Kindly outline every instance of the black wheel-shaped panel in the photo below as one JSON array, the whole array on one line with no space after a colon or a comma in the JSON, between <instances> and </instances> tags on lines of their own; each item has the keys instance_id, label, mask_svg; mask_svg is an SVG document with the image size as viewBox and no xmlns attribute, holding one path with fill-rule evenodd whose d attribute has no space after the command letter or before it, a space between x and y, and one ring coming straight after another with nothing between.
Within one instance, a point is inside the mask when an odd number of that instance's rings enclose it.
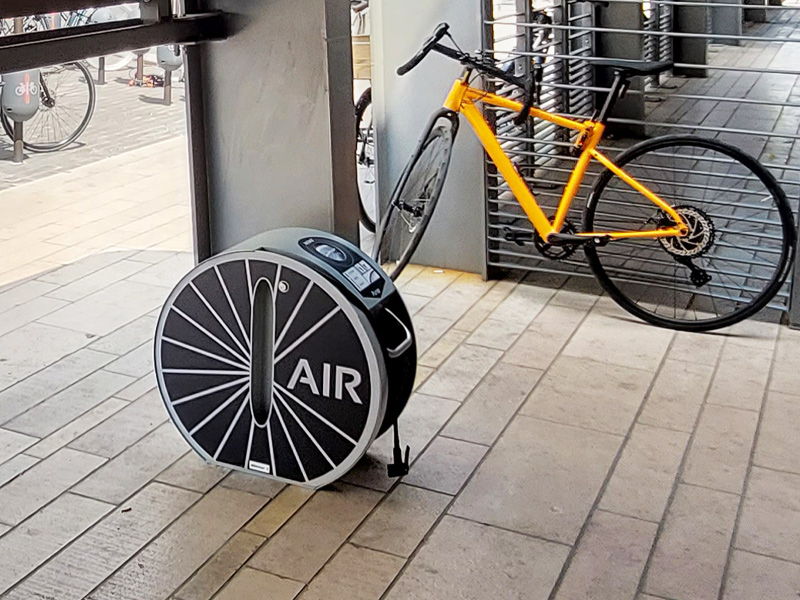
<instances>
[{"instance_id":1,"label":"black wheel-shaped panel","mask_svg":"<svg viewBox=\"0 0 800 600\"><path fill-rule=\"evenodd\" d=\"M264 474L285 481L319 488L337 479L361 458L383 424L386 407L385 365L380 345L367 319L328 278L296 259L268 251L226 253L203 263L183 279L169 297L158 322L155 347L157 380L169 414L194 449L208 461L235 469Z\"/></svg>"}]
</instances>

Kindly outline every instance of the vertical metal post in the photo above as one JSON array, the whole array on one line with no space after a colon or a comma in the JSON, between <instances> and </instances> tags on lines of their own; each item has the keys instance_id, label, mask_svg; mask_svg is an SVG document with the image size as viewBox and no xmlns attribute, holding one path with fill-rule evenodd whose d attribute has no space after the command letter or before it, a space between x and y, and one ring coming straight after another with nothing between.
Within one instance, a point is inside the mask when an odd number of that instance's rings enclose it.
<instances>
[{"instance_id":1,"label":"vertical metal post","mask_svg":"<svg viewBox=\"0 0 800 600\"><path fill-rule=\"evenodd\" d=\"M800 329L800 250L797 246L795 249L794 263L792 269L792 275L788 314L789 326L794 329ZM800 235L800 215L798 215L798 232Z\"/></svg>"},{"instance_id":2,"label":"vertical metal post","mask_svg":"<svg viewBox=\"0 0 800 600\"><path fill-rule=\"evenodd\" d=\"M99 58L98 72L97 79L97 85L104 85L106 82L106 71L105 66L106 58L103 56Z\"/></svg>"},{"instance_id":3,"label":"vertical metal post","mask_svg":"<svg viewBox=\"0 0 800 600\"><path fill-rule=\"evenodd\" d=\"M164 83L164 89L163 100L165 105L171 105L172 101L172 81L173 71L165 68Z\"/></svg>"},{"instance_id":4,"label":"vertical metal post","mask_svg":"<svg viewBox=\"0 0 800 600\"><path fill-rule=\"evenodd\" d=\"M137 57L135 77L134 79L137 86L143 85L144 71L144 54L140 52L141 53L137 53Z\"/></svg>"},{"instance_id":5,"label":"vertical metal post","mask_svg":"<svg viewBox=\"0 0 800 600\"><path fill-rule=\"evenodd\" d=\"M20 164L24 161L23 126L23 123L21 122L13 121L13 162ZM14 33L22 33L24 28L24 22L23 17L14 17Z\"/></svg>"}]
</instances>

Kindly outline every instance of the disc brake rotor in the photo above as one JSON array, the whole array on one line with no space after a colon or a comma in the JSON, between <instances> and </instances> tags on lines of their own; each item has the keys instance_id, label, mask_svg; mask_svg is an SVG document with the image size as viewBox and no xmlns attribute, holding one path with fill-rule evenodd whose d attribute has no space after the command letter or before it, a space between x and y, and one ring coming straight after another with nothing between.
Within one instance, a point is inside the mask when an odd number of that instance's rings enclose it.
<instances>
[{"instance_id":1,"label":"disc brake rotor","mask_svg":"<svg viewBox=\"0 0 800 600\"><path fill-rule=\"evenodd\" d=\"M659 242L666 251L673 256L681 258L693 258L701 256L707 252L714 244L716 232L712 220L703 210L690 206L677 206L673 209L679 214L689 228L687 235L680 237L659 238ZM661 222L662 226L674 226L674 221L665 215Z\"/></svg>"}]
</instances>

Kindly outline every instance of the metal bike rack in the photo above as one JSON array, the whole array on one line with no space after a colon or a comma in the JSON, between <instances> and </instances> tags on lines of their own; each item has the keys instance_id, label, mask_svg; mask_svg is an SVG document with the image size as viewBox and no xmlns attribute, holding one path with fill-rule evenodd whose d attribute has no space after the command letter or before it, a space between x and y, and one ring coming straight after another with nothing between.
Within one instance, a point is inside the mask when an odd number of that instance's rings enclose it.
<instances>
[{"instance_id":1,"label":"metal bike rack","mask_svg":"<svg viewBox=\"0 0 800 600\"><path fill-rule=\"evenodd\" d=\"M349 470L364 454L374 439L395 424L411 393L416 369L416 346L411 319L397 290L382 270L357 247L336 236L314 230L293 228L272 231L247 241L200 264L182 280L168 298L158 322L155 344L155 364L159 388L170 416L191 446L210 463L282 481L317 488L332 482Z\"/></svg>"}]
</instances>

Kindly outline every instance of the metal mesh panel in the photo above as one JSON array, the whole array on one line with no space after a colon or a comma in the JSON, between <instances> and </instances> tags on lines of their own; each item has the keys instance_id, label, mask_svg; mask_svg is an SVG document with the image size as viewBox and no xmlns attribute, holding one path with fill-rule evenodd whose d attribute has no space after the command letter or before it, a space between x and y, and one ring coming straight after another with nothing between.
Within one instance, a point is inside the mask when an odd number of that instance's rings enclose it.
<instances>
[{"instance_id":1,"label":"metal mesh panel","mask_svg":"<svg viewBox=\"0 0 800 600\"><path fill-rule=\"evenodd\" d=\"M800 3L790 2L781 6L745 5L738 0L705 3L682 0L654 0L644 4L635 0L612 0L608 9L582 2L536 3L531 9L524 1L498 0L485 3L486 50L500 60L544 60L543 107L568 116L587 119L605 96L608 81L592 62L601 57L620 57L635 60L674 60L674 71L635 85L609 121L609 135L600 149L612 157L645 138L672 133L693 134L729 142L760 160L779 179L796 215L800 177L800 134ZM513 115L499 110L488 110L500 139L546 212L553 213L576 159L571 155L572 133L535 120L523 128L513 127ZM532 231L532 227L506 185L490 163L487 190L488 265L498 269L589 274L581 251L559 263L544 259L532 244L519 245L504 238L507 231ZM758 250L769 243L766 235L731 258L757 274L763 257ZM594 165L581 187L567 217L580 228L582 211L599 167ZM772 302L775 309L788 310L790 285ZM746 210L738 219L756 231L762 225ZM641 16L637 27L634 18L611 19L615 9ZM528 44L530 39L550 39L544 51ZM547 24L535 20L535 10L544 11L552 20ZM772 227L776 218L766 215L764 228ZM721 32L719 22L728 27ZM717 178L712 185L722 186Z\"/></svg>"}]
</instances>

